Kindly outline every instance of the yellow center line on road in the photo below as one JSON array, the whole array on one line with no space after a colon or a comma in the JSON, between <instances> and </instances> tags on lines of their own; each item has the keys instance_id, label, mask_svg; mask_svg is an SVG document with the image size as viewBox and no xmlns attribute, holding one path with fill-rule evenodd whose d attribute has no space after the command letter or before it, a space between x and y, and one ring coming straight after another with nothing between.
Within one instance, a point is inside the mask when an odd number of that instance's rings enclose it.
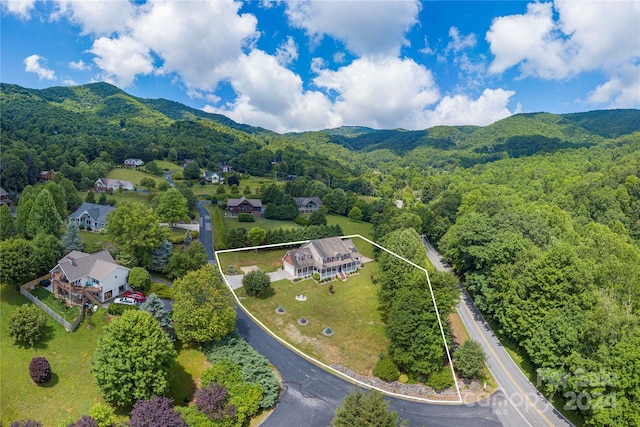
<instances>
[{"instance_id":1,"label":"yellow center line on road","mask_svg":"<svg viewBox=\"0 0 640 427\"><path fill-rule=\"evenodd\" d=\"M514 380L506 368L500 360L482 332L477 322L472 322L485 343L487 347L492 354L495 360L500 366L511 382L516 388L524 398L534 409L546 423L549 427L554 427L554 425L535 404L531 401L527 395L519 386ZM462 300L462 304L469 315L473 319L473 314L470 310L466 303ZM505 391L505 395L507 390L502 390ZM510 402L512 400L509 398Z\"/></svg>"}]
</instances>

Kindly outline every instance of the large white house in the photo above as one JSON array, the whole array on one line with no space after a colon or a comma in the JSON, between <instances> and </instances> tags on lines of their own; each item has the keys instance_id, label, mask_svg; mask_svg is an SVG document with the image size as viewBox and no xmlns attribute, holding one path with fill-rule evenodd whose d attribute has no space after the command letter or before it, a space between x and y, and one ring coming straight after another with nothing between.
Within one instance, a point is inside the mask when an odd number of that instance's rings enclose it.
<instances>
[{"instance_id":1,"label":"large white house","mask_svg":"<svg viewBox=\"0 0 640 427\"><path fill-rule=\"evenodd\" d=\"M79 251L72 251L63 258L59 260L57 265L50 271L53 285L53 292L55 296L67 299L71 304L80 305L88 301L93 303L100 304L124 292L128 289L127 281L130 269L117 264L109 252L105 250L94 254L89 254Z\"/></svg>"},{"instance_id":2,"label":"large white house","mask_svg":"<svg viewBox=\"0 0 640 427\"><path fill-rule=\"evenodd\" d=\"M107 215L112 211L117 209L109 205L103 205L85 202L75 211L69 216L69 220L74 222L79 226L89 227L92 229L99 230L105 227L107 223Z\"/></svg>"},{"instance_id":3,"label":"large white house","mask_svg":"<svg viewBox=\"0 0 640 427\"><path fill-rule=\"evenodd\" d=\"M332 278L338 276L344 278L346 274L356 271L362 262L362 257L353 243L350 239L341 240L338 236L310 241L298 249L288 251L283 258L283 268L295 278L302 278L311 276L314 273L318 273L321 279Z\"/></svg>"},{"instance_id":4,"label":"large white house","mask_svg":"<svg viewBox=\"0 0 640 427\"><path fill-rule=\"evenodd\" d=\"M115 192L121 190L134 190L135 186L130 181L107 178L98 178L95 183L95 188L97 192L108 192L106 191Z\"/></svg>"}]
</instances>

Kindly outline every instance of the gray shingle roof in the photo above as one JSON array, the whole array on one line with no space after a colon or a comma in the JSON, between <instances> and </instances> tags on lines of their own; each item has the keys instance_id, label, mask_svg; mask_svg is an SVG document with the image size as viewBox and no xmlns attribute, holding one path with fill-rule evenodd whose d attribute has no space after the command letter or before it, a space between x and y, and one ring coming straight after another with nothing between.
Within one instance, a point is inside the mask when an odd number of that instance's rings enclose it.
<instances>
[{"instance_id":1,"label":"gray shingle roof","mask_svg":"<svg viewBox=\"0 0 640 427\"><path fill-rule=\"evenodd\" d=\"M254 207L262 207L262 201L259 199L247 199L247 198L243 196L243 197L239 199L231 198L227 199L227 207L234 207L238 206L244 202L245 201L247 202Z\"/></svg>"},{"instance_id":2,"label":"gray shingle roof","mask_svg":"<svg viewBox=\"0 0 640 427\"><path fill-rule=\"evenodd\" d=\"M85 211L95 222L107 224L106 218L108 214L117 208L107 205L102 205L91 203L87 203L85 202L74 212L68 218L74 219L78 219Z\"/></svg>"},{"instance_id":3,"label":"gray shingle roof","mask_svg":"<svg viewBox=\"0 0 640 427\"><path fill-rule=\"evenodd\" d=\"M77 251L73 251L58 261L58 265L70 282L81 279L84 277L89 276L99 280L106 278L115 268L122 267L117 264L109 252L107 250L92 254Z\"/></svg>"}]
</instances>

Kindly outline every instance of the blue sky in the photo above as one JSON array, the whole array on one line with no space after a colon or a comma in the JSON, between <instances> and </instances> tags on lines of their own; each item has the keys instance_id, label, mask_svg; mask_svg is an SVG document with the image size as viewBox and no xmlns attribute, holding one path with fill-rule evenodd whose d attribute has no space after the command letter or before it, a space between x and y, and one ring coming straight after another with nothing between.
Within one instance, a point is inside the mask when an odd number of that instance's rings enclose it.
<instances>
[{"instance_id":1,"label":"blue sky","mask_svg":"<svg viewBox=\"0 0 640 427\"><path fill-rule=\"evenodd\" d=\"M2 5L0 81L34 88L108 81L139 97L170 99L245 123L281 132L311 130L351 125L385 128L422 129L438 125L486 125L515 113L542 111L560 113L615 108L640 108L640 1L423 1L266 1L237 2L224 0L158 1L0 0Z\"/></svg>"}]
</instances>

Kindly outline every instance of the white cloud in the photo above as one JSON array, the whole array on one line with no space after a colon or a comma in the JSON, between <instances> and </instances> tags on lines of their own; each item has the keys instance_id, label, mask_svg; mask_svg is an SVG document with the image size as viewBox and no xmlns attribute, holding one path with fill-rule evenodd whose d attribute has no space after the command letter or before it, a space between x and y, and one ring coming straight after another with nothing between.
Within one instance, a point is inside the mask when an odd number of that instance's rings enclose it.
<instances>
[{"instance_id":1,"label":"white cloud","mask_svg":"<svg viewBox=\"0 0 640 427\"><path fill-rule=\"evenodd\" d=\"M478 99L474 100L465 95L446 96L442 98L434 110L424 112L422 119L422 127L426 128L438 125L475 125L484 126L514 114L506 108L508 103L515 92L501 89L485 89L482 94Z\"/></svg>"},{"instance_id":2,"label":"white cloud","mask_svg":"<svg viewBox=\"0 0 640 427\"><path fill-rule=\"evenodd\" d=\"M344 63L345 59L345 53L343 52L335 52L333 56L333 60L334 62L339 64Z\"/></svg>"},{"instance_id":3,"label":"white cloud","mask_svg":"<svg viewBox=\"0 0 640 427\"><path fill-rule=\"evenodd\" d=\"M438 100L438 89L435 85L432 72L410 59L387 58L374 60L367 58L361 58L335 71L326 69L320 70L314 81L316 85L329 91L335 91L338 95L333 107L335 113L348 125L363 125L379 128L389 128L402 127L415 130L420 112Z\"/></svg>"},{"instance_id":4,"label":"white cloud","mask_svg":"<svg viewBox=\"0 0 640 427\"><path fill-rule=\"evenodd\" d=\"M231 71L229 81L238 96L234 102L223 107L207 106L204 110L226 115L237 121L261 126L281 132L296 130L318 129L335 126L338 121L331 111L331 103L322 93L314 91L303 91L301 77L279 64L276 58L259 50L253 50L249 55L243 55Z\"/></svg>"},{"instance_id":5,"label":"white cloud","mask_svg":"<svg viewBox=\"0 0 640 427\"><path fill-rule=\"evenodd\" d=\"M36 54L34 54L25 58L23 62L25 65L25 71L33 73L37 75L40 80L46 79L47 80L56 80L55 72L53 70L46 68L46 60L42 57Z\"/></svg>"},{"instance_id":6,"label":"white cloud","mask_svg":"<svg viewBox=\"0 0 640 427\"><path fill-rule=\"evenodd\" d=\"M127 36L119 38L111 39L112 38L102 37L94 41L92 48L89 50L97 57L93 60L100 69L102 73L101 78L120 86L125 87L131 85L138 74L146 75L151 73L153 70L152 58L146 46Z\"/></svg>"},{"instance_id":7,"label":"white cloud","mask_svg":"<svg viewBox=\"0 0 640 427\"><path fill-rule=\"evenodd\" d=\"M638 106L638 74L632 75L627 70L637 68L640 61L640 40L638 29L640 18L640 3L636 1L617 1L613 2L595 1L582 2L563 0L557 0L554 4L558 17L555 21L551 3L537 3L528 5L526 14L495 18L486 36L494 58L489 70L493 73L501 73L512 67L518 67L522 78L535 77L564 80L585 72L599 72L608 80L593 90L589 100L594 103Z\"/></svg>"},{"instance_id":8,"label":"white cloud","mask_svg":"<svg viewBox=\"0 0 640 427\"><path fill-rule=\"evenodd\" d=\"M31 17L31 13L35 7L36 0L2 0L1 2L2 8L8 11L8 12L19 16L23 19L28 19Z\"/></svg>"},{"instance_id":9,"label":"white cloud","mask_svg":"<svg viewBox=\"0 0 640 427\"><path fill-rule=\"evenodd\" d=\"M434 53L434 52L431 47L430 48L426 35L424 38L424 44L425 46L421 49L418 51L426 55L433 55Z\"/></svg>"},{"instance_id":10,"label":"white cloud","mask_svg":"<svg viewBox=\"0 0 640 427\"><path fill-rule=\"evenodd\" d=\"M398 56L402 47L409 44L404 34L416 23L421 6L418 1L328 1L292 0L286 2L287 8L286 13L291 24L299 28L303 28L312 38L320 38L327 35L344 42L347 49L359 56L384 55Z\"/></svg>"},{"instance_id":11,"label":"white cloud","mask_svg":"<svg viewBox=\"0 0 640 427\"><path fill-rule=\"evenodd\" d=\"M57 20L63 17L67 18L78 25L82 28L82 34L92 34L108 36L115 32L124 30L130 22L136 12L136 8L132 3L127 0L86 0L82 1L72 0L56 0L57 6L57 10L51 16L51 20Z\"/></svg>"},{"instance_id":12,"label":"white cloud","mask_svg":"<svg viewBox=\"0 0 640 427\"><path fill-rule=\"evenodd\" d=\"M461 35L457 27L450 27L449 35L452 40L448 43L447 49L452 51L457 52L464 50L468 48L473 48L477 43L475 34L472 33L468 35L464 36ZM426 45L426 39L425 42Z\"/></svg>"},{"instance_id":13,"label":"white cloud","mask_svg":"<svg viewBox=\"0 0 640 427\"><path fill-rule=\"evenodd\" d=\"M276 53L276 57L279 64L283 66L286 66L290 64L298 58L298 54L297 45L294 40L290 35L287 39L287 41L277 48Z\"/></svg>"},{"instance_id":14,"label":"white cloud","mask_svg":"<svg viewBox=\"0 0 640 427\"><path fill-rule=\"evenodd\" d=\"M86 63L82 60L78 60L80 61L73 61L69 62L69 67L74 70L81 71L86 71L91 69L91 65Z\"/></svg>"}]
</instances>

